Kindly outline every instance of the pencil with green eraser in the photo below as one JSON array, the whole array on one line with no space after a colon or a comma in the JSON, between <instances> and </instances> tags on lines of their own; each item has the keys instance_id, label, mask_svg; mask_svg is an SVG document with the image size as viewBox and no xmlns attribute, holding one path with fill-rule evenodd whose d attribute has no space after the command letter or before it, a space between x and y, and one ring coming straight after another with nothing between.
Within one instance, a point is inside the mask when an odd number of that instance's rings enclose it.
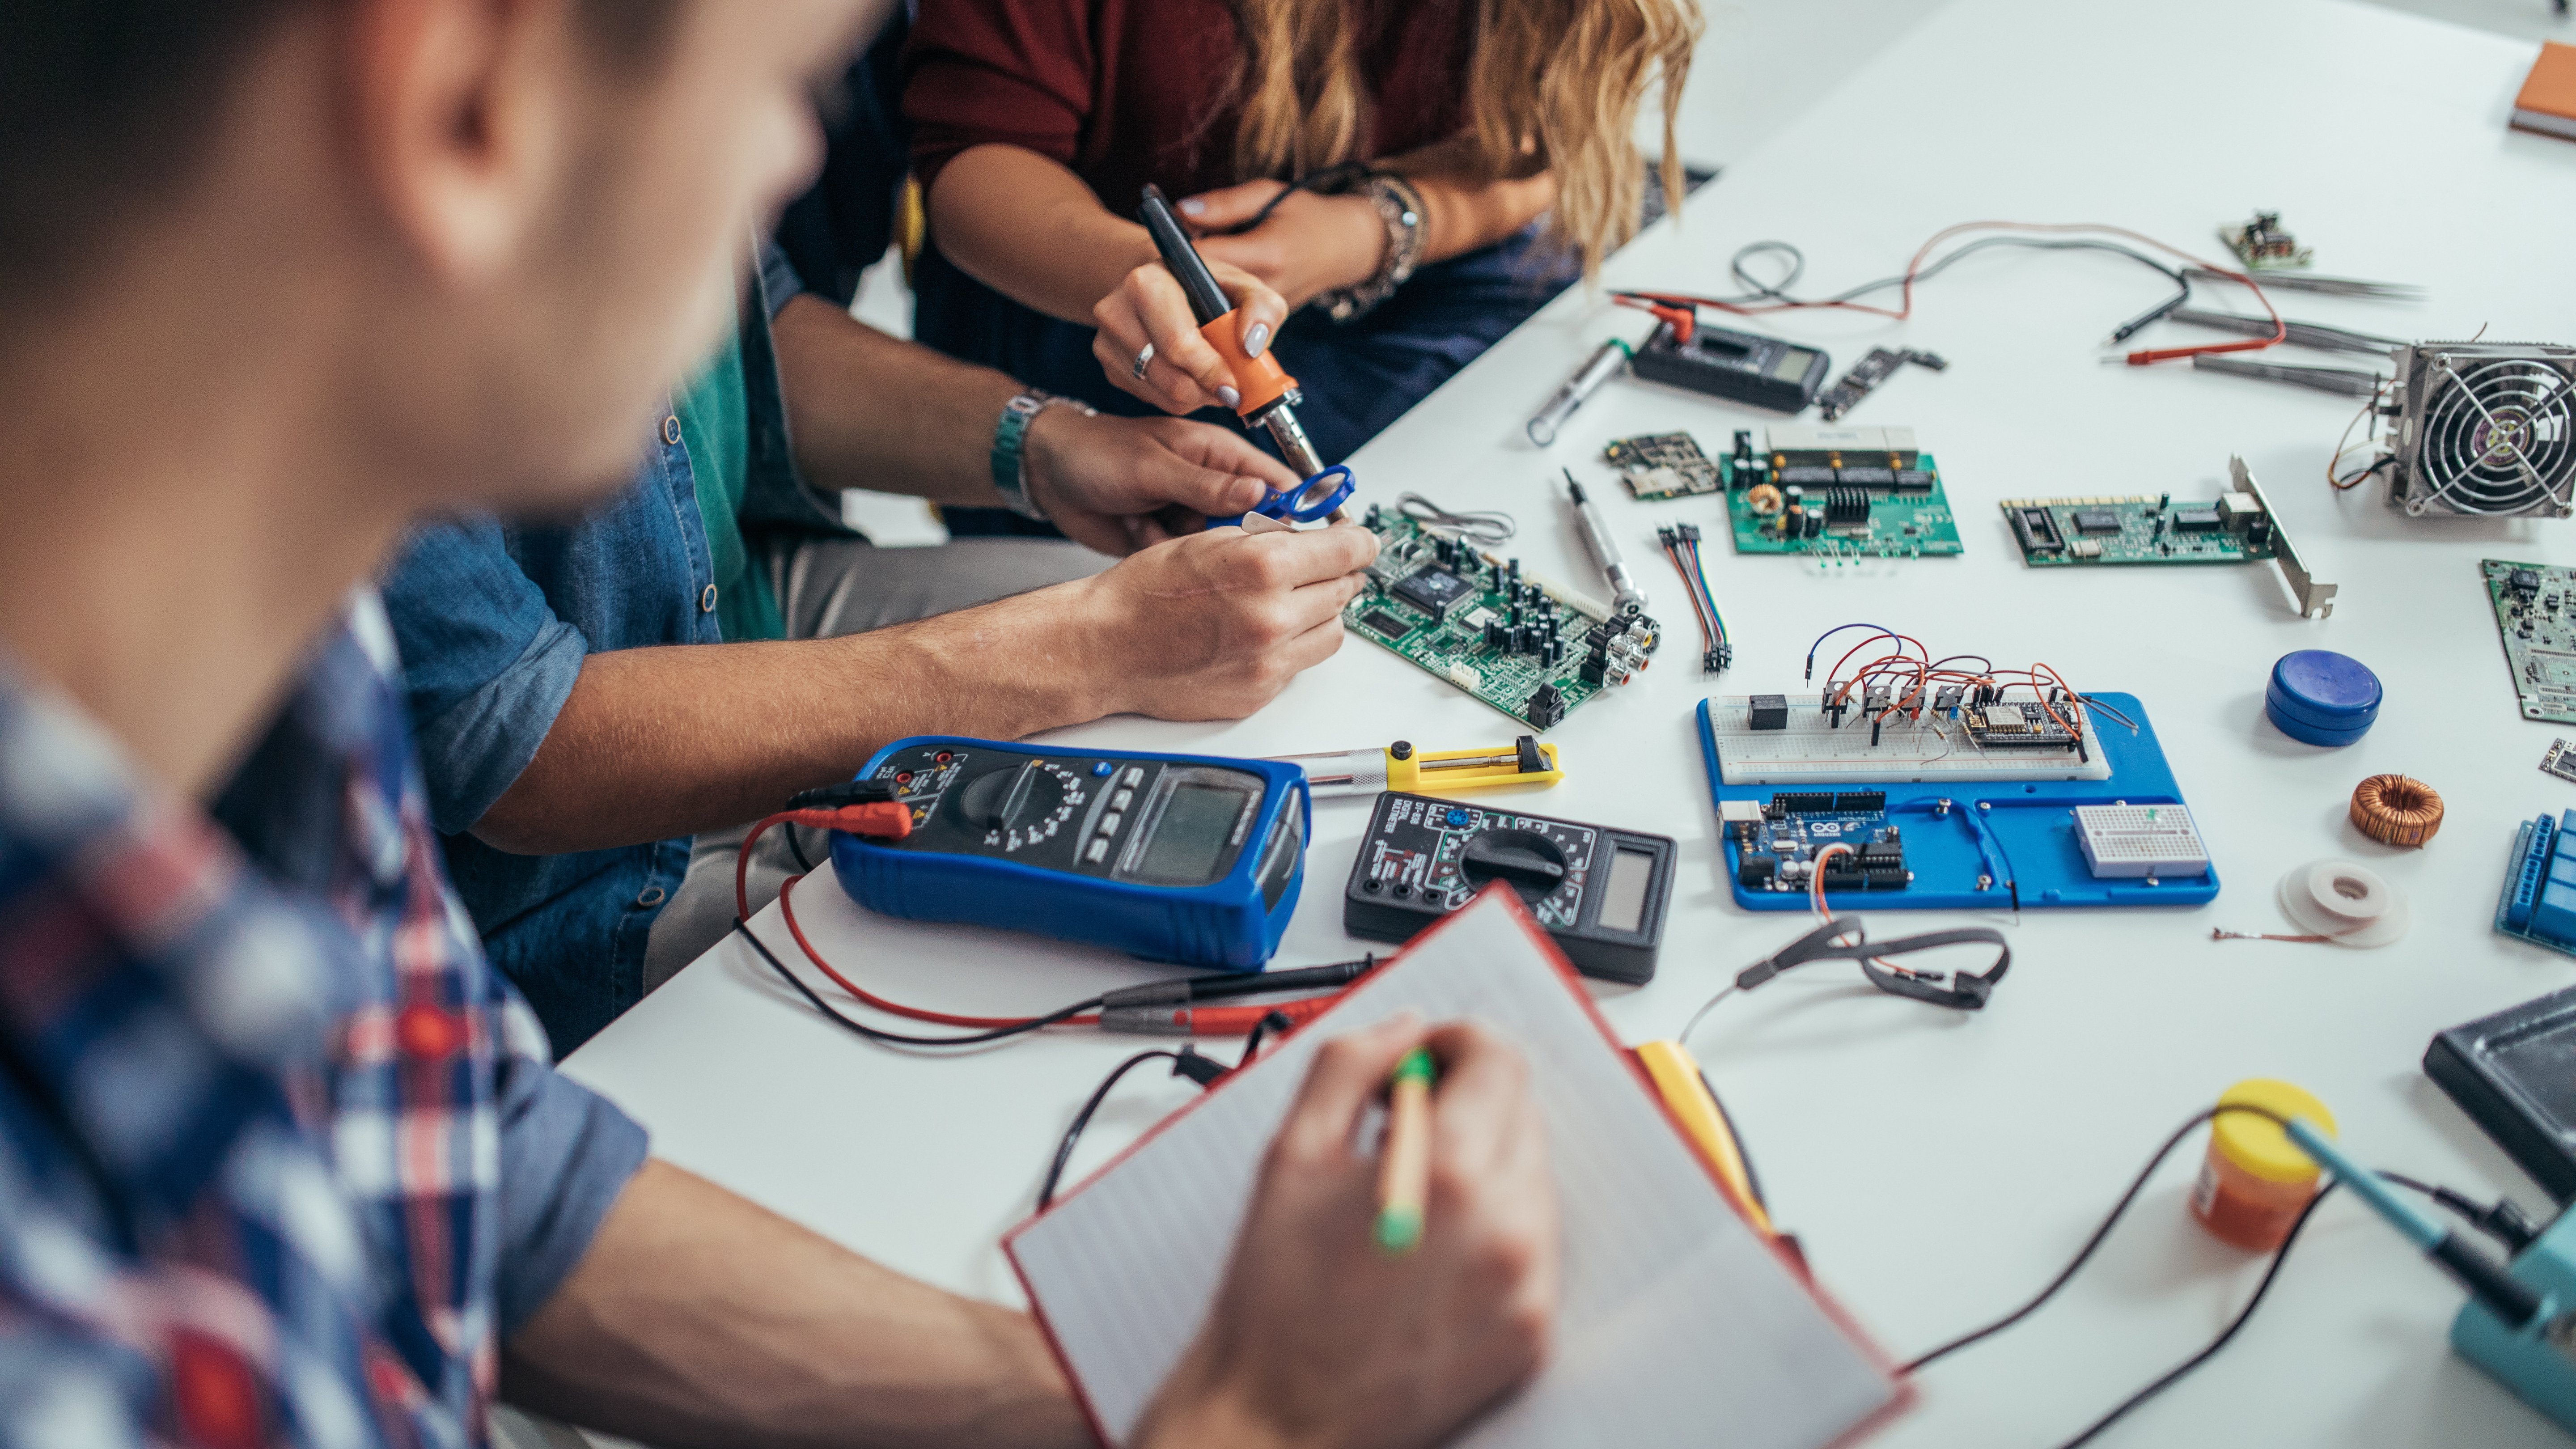
<instances>
[{"instance_id":1,"label":"pencil with green eraser","mask_svg":"<svg viewBox=\"0 0 2576 1449\"><path fill-rule=\"evenodd\" d=\"M1430 1097L1436 1069L1427 1048L1417 1045L1400 1058L1391 1075L1388 1125L1382 1150L1375 1238L1379 1248L1393 1254L1411 1251L1422 1238L1429 1177Z\"/></svg>"}]
</instances>

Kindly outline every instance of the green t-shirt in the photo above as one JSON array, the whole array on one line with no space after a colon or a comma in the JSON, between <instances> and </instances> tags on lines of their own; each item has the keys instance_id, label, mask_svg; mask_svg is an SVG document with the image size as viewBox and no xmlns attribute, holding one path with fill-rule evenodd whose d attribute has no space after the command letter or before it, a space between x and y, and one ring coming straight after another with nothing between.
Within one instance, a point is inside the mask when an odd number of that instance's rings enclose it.
<instances>
[{"instance_id":1,"label":"green t-shirt","mask_svg":"<svg viewBox=\"0 0 2576 1449\"><path fill-rule=\"evenodd\" d=\"M738 516L747 486L749 467L749 422L742 351L738 337L728 343L674 400L693 474L696 500L706 533L717 593L717 617L724 640L784 639L784 621L765 570L751 564Z\"/></svg>"}]
</instances>

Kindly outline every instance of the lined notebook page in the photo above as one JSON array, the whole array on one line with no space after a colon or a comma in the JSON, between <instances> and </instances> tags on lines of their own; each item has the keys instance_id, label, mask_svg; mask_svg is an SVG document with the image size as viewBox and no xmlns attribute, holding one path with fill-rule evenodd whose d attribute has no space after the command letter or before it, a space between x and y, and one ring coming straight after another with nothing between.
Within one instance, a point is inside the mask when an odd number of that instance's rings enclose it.
<instances>
[{"instance_id":1,"label":"lined notebook page","mask_svg":"<svg viewBox=\"0 0 2576 1449\"><path fill-rule=\"evenodd\" d=\"M1726 1442L1733 1449L1818 1449L1843 1438L1896 1400L1897 1388L1727 1204L1702 1166L1594 1022L1517 912L1491 895L1453 916L1310 1028L1220 1087L1005 1245L1102 1430L1122 1444L1206 1316L1245 1212L1255 1171L1321 1040L1414 1008L1433 1021L1473 1016L1496 1029L1527 1055L1547 1122L1565 1237L1564 1291L1551 1363L1525 1391L1457 1442L1483 1449L1550 1449L1593 1444L1633 1449Z\"/></svg>"}]
</instances>

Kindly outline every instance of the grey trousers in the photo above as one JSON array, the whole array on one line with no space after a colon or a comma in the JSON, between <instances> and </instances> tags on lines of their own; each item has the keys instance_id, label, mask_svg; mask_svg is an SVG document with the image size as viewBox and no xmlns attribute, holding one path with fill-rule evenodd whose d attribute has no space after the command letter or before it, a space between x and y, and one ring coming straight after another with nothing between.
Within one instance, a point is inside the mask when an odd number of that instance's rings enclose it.
<instances>
[{"instance_id":1,"label":"grey trousers","mask_svg":"<svg viewBox=\"0 0 2576 1449\"><path fill-rule=\"evenodd\" d=\"M791 639L831 638L941 614L1100 572L1114 561L1066 541L995 537L965 539L929 548L877 548L861 540L833 538L781 542L764 560ZM642 986L649 993L722 939L735 919L735 859L752 823L696 836L685 879L650 927ZM773 828L755 849L748 875L750 902L755 912L774 900L784 879L799 870L785 828ZM798 831L796 842L816 867L825 865L821 833Z\"/></svg>"}]
</instances>

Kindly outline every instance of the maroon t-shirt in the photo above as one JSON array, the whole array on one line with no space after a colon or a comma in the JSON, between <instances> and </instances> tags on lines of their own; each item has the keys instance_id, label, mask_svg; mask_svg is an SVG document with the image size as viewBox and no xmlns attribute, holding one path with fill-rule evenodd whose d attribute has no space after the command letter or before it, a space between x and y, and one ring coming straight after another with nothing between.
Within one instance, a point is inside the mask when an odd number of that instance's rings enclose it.
<instances>
[{"instance_id":1,"label":"maroon t-shirt","mask_svg":"<svg viewBox=\"0 0 2576 1449\"><path fill-rule=\"evenodd\" d=\"M913 129L912 166L926 190L950 157L985 142L1015 144L1068 165L1116 215L1132 218L1144 183L1155 182L1176 199L1235 183L1236 77L1241 49L1235 10L1226 0L922 0L904 59L903 109ZM1362 158L1395 155L1448 138L1465 126L1464 88L1473 42L1473 12L1464 0L1349 0L1371 110Z\"/></svg>"}]
</instances>

